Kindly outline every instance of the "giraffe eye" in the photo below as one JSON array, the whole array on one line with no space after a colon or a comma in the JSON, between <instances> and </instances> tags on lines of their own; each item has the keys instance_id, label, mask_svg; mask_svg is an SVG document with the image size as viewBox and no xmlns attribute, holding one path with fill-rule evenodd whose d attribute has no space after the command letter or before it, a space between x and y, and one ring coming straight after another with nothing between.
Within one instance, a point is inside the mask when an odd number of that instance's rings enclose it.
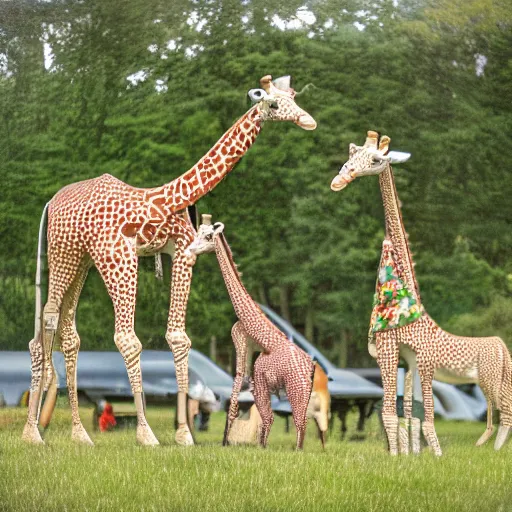
<instances>
[{"instance_id":1,"label":"giraffe eye","mask_svg":"<svg viewBox=\"0 0 512 512\"><path fill-rule=\"evenodd\" d=\"M211 241L212 239L212 234L209 234L205 236L206 241Z\"/></svg>"},{"instance_id":2,"label":"giraffe eye","mask_svg":"<svg viewBox=\"0 0 512 512\"><path fill-rule=\"evenodd\" d=\"M275 102L270 103L270 108L277 111L279 108L278 103L274 101Z\"/></svg>"}]
</instances>

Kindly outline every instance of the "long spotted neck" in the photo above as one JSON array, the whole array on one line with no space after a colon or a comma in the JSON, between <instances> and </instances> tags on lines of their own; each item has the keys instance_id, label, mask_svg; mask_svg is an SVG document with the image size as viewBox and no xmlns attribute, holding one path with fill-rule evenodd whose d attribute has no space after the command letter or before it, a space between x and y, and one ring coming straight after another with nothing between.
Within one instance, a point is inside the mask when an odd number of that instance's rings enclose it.
<instances>
[{"instance_id":1,"label":"long spotted neck","mask_svg":"<svg viewBox=\"0 0 512 512\"><path fill-rule=\"evenodd\" d=\"M237 121L201 159L188 171L171 182L150 192L149 197L153 202L164 204L173 212L183 209L195 202L214 188L232 169L253 143L260 131L262 121L259 106L256 105Z\"/></svg>"},{"instance_id":2,"label":"long spotted neck","mask_svg":"<svg viewBox=\"0 0 512 512\"><path fill-rule=\"evenodd\" d=\"M418 304L421 304L419 289L414 270L412 258L402 218L401 211L392 168L390 165L380 174L379 179L384 208L385 213L386 237L391 241L403 273L403 277L408 285L409 290L414 296Z\"/></svg>"},{"instance_id":3,"label":"long spotted neck","mask_svg":"<svg viewBox=\"0 0 512 512\"><path fill-rule=\"evenodd\" d=\"M287 342L286 338L281 339L274 336L268 335L268 333L275 334L276 329L266 317L259 307L254 301L247 291L241 280L240 276L233 259L231 251L223 235L219 235L215 241L215 249L220 268L237 317L243 324L246 331L251 338L267 352L269 352L276 347L276 342Z\"/></svg>"}]
</instances>

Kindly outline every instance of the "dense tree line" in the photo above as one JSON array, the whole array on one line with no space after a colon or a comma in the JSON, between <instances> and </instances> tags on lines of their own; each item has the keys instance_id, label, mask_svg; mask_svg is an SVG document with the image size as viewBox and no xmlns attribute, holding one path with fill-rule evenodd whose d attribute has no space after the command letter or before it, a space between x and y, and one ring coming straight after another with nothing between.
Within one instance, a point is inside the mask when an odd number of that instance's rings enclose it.
<instances>
[{"instance_id":1,"label":"dense tree line","mask_svg":"<svg viewBox=\"0 0 512 512\"><path fill-rule=\"evenodd\" d=\"M0 348L25 350L33 329L34 280L38 228L43 206L63 185L109 172L135 186L156 186L173 179L193 165L248 107L246 92L265 74L294 76L298 103L314 116L319 126L314 133L283 124L265 126L257 141L228 178L197 204L200 213L209 213L222 222L247 286L255 296L288 318L340 364L368 365L365 344L377 266L384 231L383 212L377 178L360 179L342 194L330 193L329 182L347 157L349 142L362 143L367 129L376 129L392 137L392 148L412 152L411 161L396 169L397 184L425 306L438 322L460 334L497 333L512 341L512 205L508 144L512 130L512 17L498 0L489 11L485 2L473 0L457 10L449 1L360 1L276 2L225 0L208 1L118 0L114 2L61 0L46 2L20 0L0 4L0 239ZM195 347L205 351L212 336L217 338L221 355L230 351L229 333L234 317L214 256L205 255L196 264L188 316L189 333ZM154 279L152 258L141 264L136 329L145 348L163 348L168 302L169 261L165 261L166 283ZM77 318L83 349L113 349L113 310L98 274L91 272L82 295Z\"/></svg>"}]
</instances>

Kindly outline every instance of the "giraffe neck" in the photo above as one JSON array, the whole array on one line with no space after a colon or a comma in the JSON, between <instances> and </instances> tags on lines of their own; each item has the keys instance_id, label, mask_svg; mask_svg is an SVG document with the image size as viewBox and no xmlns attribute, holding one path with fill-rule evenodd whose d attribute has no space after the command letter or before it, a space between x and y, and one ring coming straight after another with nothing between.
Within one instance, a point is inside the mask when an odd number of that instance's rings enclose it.
<instances>
[{"instance_id":1,"label":"giraffe neck","mask_svg":"<svg viewBox=\"0 0 512 512\"><path fill-rule=\"evenodd\" d=\"M253 143L260 131L262 120L259 106L256 105L237 121L199 161L188 171L168 184L152 190L149 194L149 199L154 203L164 205L174 211L181 210L193 204L200 198L212 190L232 169Z\"/></svg>"},{"instance_id":2,"label":"giraffe neck","mask_svg":"<svg viewBox=\"0 0 512 512\"><path fill-rule=\"evenodd\" d=\"M418 303L421 303L420 298L419 289L414 270L412 258L401 214L401 210L392 169L390 165L379 175L379 179L385 214L386 236L392 243L405 281L410 291Z\"/></svg>"},{"instance_id":3,"label":"giraffe neck","mask_svg":"<svg viewBox=\"0 0 512 512\"><path fill-rule=\"evenodd\" d=\"M215 245L215 249L220 268L237 317L244 323L248 322L256 312L260 315L260 309L255 303L247 291L241 280L240 275L237 269L230 249L224 236L221 235L216 238Z\"/></svg>"}]
</instances>

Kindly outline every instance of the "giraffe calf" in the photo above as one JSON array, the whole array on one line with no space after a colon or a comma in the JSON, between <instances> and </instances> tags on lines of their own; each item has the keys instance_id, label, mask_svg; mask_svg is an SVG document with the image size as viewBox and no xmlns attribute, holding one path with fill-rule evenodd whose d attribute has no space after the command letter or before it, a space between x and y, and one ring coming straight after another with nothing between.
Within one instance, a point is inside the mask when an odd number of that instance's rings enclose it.
<instances>
[{"instance_id":1,"label":"giraffe calf","mask_svg":"<svg viewBox=\"0 0 512 512\"><path fill-rule=\"evenodd\" d=\"M210 252L216 253L220 268L238 320L234 325L231 332L236 351L236 371L224 435L223 444L228 444L230 430L238 415L238 398L244 377L247 373L248 349L254 342L262 351L255 362L253 374L255 403L262 418L260 445L266 446L273 419L270 396L284 388L290 403L297 432L297 449L302 449L307 421L308 406L313 385L314 370L315 366L310 356L294 344L269 320L250 296L242 282L231 252L223 233L224 225L220 223L211 226L211 216L204 216L195 241L187 248L191 253L197 255Z\"/></svg>"}]
</instances>

